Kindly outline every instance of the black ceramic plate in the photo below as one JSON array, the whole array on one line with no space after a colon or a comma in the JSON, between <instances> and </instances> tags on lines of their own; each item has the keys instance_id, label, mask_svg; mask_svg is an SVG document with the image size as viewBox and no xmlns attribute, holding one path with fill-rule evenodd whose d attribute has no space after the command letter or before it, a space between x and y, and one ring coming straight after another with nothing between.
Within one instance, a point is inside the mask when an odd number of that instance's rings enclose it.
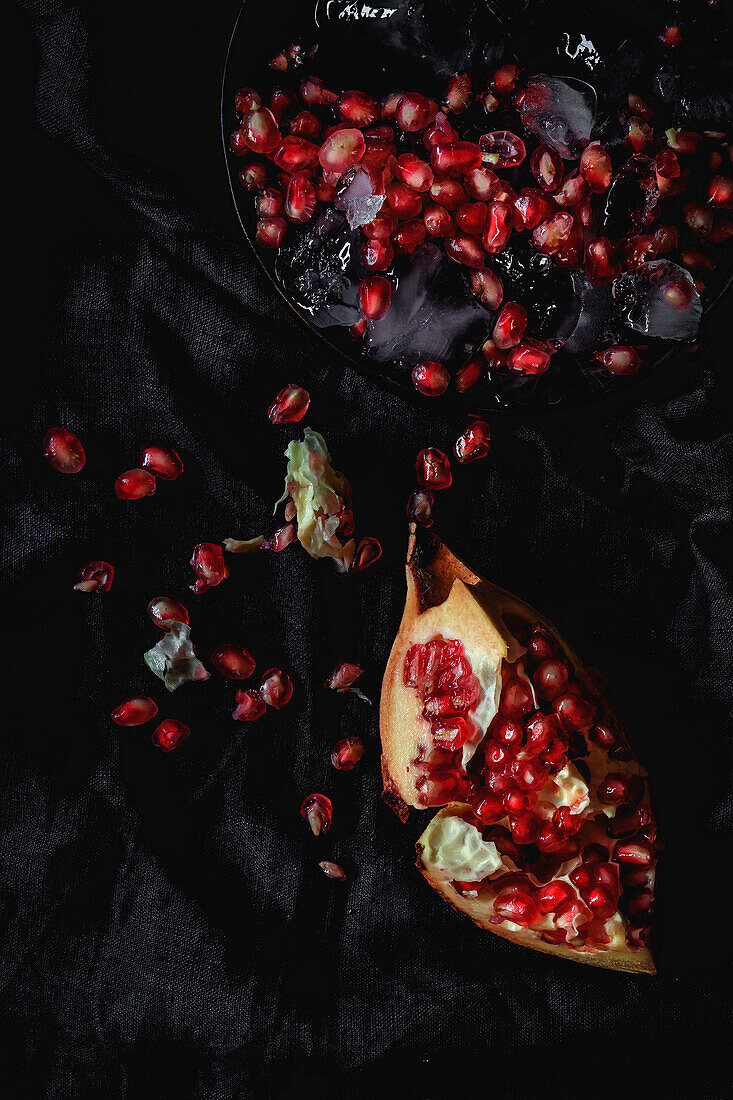
<instances>
[{"instance_id":1,"label":"black ceramic plate","mask_svg":"<svg viewBox=\"0 0 733 1100\"><path fill-rule=\"evenodd\" d=\"M450 74L464 69L488 75L513 50L531 72L548 71L584 79L597 88L601 121L604 105L633 90L648 95L663 70L669 91L668 117L661 120L665 127L731 131L731 103L718 89L732 86L730 63L726 60L721 11L695 9L685 25L684 45L674 57L658 45L656 37L667 21L669 5L612 1L586 9L572 2L529 0L496 4L480 0L393 0L386 8L339 0L274 0L269 4L244 2L231 36L222 84L221 126L228 175L235 208L245 236L277 290L306 323L355 369L410 397L415 397L408 366L374 361L351 338L347 328L318 326L307 310L292 300L283 284L276 254L261 249L254 241L256 222L252 195L238 182L239 161L229 152L228 137L237 124L233 94L242 84L256 87L265 97L276 87L295 86L308 71L320 76L334 89L361 88L377 97L399 87L414 88L440 99ZM553 370L535 380L512 379L498 384L488 378L464 397L449 389L443 397L473 412L509 412L517 415L579 406L626 394L663 364L682 359L679 343L650 341L639 373L631 379L612 378L586 355L582 361L563 353L553 359ZM278 74L268 68L268 60L292 42L318 45L316 58L295 74ZM730 253L720 252L717 278L706 293L704 319L731 285ZM721 58L715 56L715 42L721 44Z\"/></svg>"}]
</instances>

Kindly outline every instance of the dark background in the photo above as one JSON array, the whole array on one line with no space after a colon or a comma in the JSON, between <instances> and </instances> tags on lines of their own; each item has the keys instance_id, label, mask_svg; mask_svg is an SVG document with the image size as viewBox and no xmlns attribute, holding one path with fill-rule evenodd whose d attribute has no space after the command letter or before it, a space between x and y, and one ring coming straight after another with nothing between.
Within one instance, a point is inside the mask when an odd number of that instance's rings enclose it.
<instances>
[{"instance_id":1,"label":"dark background","mask_svg":"<svg viewBox=\"0 0 733 1100\"><path fill-rule=\"evenodd\" d=\"M725 306L716 315L696 357L682 357L621 404L519 424L497 420L490 459L461 470L436 509L436 527L473 566L543 609L605 674L652 776L667 846L660 892L659 977L639 979L559 962L495 940L445 908L412 867L412 843L425 823L416 816L403 828L379 799L377 707L323 691L321 681L340 657L362 662L364 690L374 699L403 603L404 505L412 486L414 454L424 445L448 448L464 422L439 403L408 404L348 370L279 301L241 239L228 192L219 137L219 83L236 4L20 1L6 24L11 87L5 135L6 354L2 439L9 537L5 542L1 1010L6 1097L443 1097L464 1089L502 1096L723 1096L729 1079L731 850L731 363ZM385 555L365 574L341 580L296 547L283 554L231 559L231 579L202 597L187 592L193 544L268 530L292 429L272 427L264 414L273 395L289 380L305 384L313 398L307 422L321 431L352 485L359 531L380 537ZM169 696L142 666L141 654L158 639L144 607L161 592L185 601L202 657L226 639L249 646L261 670L279 664L296 682L293 704L247 728L230 722L235 687L217 677ZM113 497L113 480L151 439L171 444L184 455L185 476L128 505ZM150 691L165 716L185 719L193 736L169 757L152 749L148 727L120 731L107 716L123 696ZM56 423L78 430L89 456L81 476L63 478L42 460L42 436ZM314 789L334 798L334 824L327 837L314 839L298 815L300 800ZM114 563L115 585L103 597L73 592L76 569L94 557ZM327 758L334 741L353 732L365 738L367 757L352 774L334 772ZM335 858L350 874L346 886L326 881L316 867L321 858Z\"/></svg>"}]
</instances>

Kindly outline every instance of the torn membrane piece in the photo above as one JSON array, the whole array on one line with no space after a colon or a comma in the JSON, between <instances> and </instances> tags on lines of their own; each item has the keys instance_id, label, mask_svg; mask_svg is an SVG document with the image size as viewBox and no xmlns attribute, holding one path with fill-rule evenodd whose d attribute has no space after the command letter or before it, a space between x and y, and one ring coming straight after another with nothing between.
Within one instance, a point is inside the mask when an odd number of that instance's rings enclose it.
<instances>
[{"instance_id":1,"label":"torn membrane piece","mask_svg":"<svg viewBox=\"0 0 733 1100\"><path fill-rule=\"evenodd\" d=\"M208 680L210 675L198 658L190 638L190 625L175 621L156 645L144 654L144 660L149 669L162 680L168 690L173 691L185 683Z\"/></svg>"},{"instance_id":2,"label":"torn membrane piece","mask_svg":"<svg viewBox=\"0 0 733 1100\"><path fill-rule=\"evenodd\" d=\"M654 910L655 875L660 845L646 774L634 756L626 730L598 683L599 679L549 621L526 603L476 575L435 536L413 523L407 561L408 592L402 623L388 662L382 689L380 724L385 797L404 819L409 807L439 809L417 844L418 866L431 885L449 904L481 926L520 945L594 965L639 973L655 971L649 944Z\"/></svg>"}]
</instances>

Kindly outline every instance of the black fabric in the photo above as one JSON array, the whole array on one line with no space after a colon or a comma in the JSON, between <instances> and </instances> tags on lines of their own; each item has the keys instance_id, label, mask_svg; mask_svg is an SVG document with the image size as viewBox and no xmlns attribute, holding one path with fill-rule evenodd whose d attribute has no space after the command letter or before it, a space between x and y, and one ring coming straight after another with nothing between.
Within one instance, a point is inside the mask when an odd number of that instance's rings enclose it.
<instances>
[{"instance_id":1,"label":"black fabric","mask_svg":"<svg viewBox=\"0 0 733 1100\"><path fill-rule=\"evenodd\" d=\"M729 1078L731 850L731 388L727 309L718 311L696 357L681 357L620 404L520 423L496 419L491 457L462 470L436 506L436 528L474 567L543 609L605 674L651 773L667 849L660 892L659 977L634 978L555 961L498 941L448 910L414 870L412 846L424 823L417 814L403 827L380 800L377 706L323 691L322 681L339 657L364 663L363 689L374 699L403 603L404 508L421 446L449 447L462 423L441 403L409 404L344 368L275 295L241 238L230 206L218 133L218 89L225 48L238 5L21 1L8 22L16 105L5 139L9 229L3 449L7 514L4 611L2 1048L6 1097L445 1097L461 1089L498 1096L723 1096ZM358 528L381 538L384 558L361 576L339 580L300 550L231 560L231 579L202 597L189 593L193 544L268 530L291 430L271 427L265 412L274 393L289 380L305 384L313 398L307 422L321 431L352 485ZM158 634L144 613L148 599L163 592L186 602L203 658L225 639L250 646L260 670L279 664L296 682L293 704L249 727L231 723L234 687L218 678L165 697L140 660ZM185 457L185 475L139 503L116 501L112 482L150 439L172 443ZM149 690L165 715L189 722L192 738L168 757L152 748L147 727L120 731L107 715L125 695ZM57 422L79 431L89 459L80 477L59 476L42 460L42 436ZM300 800L313 789L332 795L335 821L327 838L313 838L298 815ZM108 595L82 595L71 590L77 568L94 557L111 560L117 573ZM351 774L333 771L328 752L338 737L357 732L367 743L366 760ZM324 857L340 861L350 876L346 886L324 880L315 864Z\"/></svg>"}]
</instances>

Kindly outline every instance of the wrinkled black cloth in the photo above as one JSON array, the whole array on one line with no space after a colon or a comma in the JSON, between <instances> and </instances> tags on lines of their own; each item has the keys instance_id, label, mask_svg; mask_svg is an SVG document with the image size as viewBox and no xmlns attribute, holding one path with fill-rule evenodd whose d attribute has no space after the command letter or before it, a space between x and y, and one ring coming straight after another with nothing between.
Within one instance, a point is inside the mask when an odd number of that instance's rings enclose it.
<instances>
[{"instance_id":1,"label":"wrinkled black cloth","mask_svg":"<svg viewBox=\"0 0 733 1100\"><path fill-rule=\"evenodd\" d=\"M346 368L276 297L239 234L227 191L218 127L219 74L237 5L20 1L9 23L17 106L5 136L10 225L2 440L7 528L3 562L2 885L2 1094L6 1097L445 1097L461 1090L498 1096L723 1096L729 1084L731 849L732 462L729 309L717 312L695 357L681 356L623 400L577 413L495 422L491 456L463 470L437 503L435 528L477 569L542 609L605 674L651 774L666 843L659 897L659 976L637 978L553 960L484 934L444 905L413 867L413 844L425 822L418 813L403 827L381 801L377 709L381 673L402 612L405 502L414 482L414 455L426 444L448 449L462 422L449 406L407 402ZM324 433L338 467L351 479L358 529L382 540L384 558L361 576L341 579L300 550L230 559L231 578L205 595L193 596L188 560L195 543L269 531L291 429L271 427L265 412L275 392L292 380L312 392L307 422ZM144 609L164 592L189 606L194 640L204 660L224 640L248 645L262 671L276 664L291 672L296 689L291 706L248 727L230 721L235 685L216 677L168 696L141 661L158 636ZM171 444L184 455L185 474L139 503L118 502L112 483L151 439ZM150 728L113 727L108 714L125 695L146 693L193 730L188 742L168 756L151 747ZM41 457L44 433L57 423L79 432L88 460L78 477L57 475ZM322 681L338 659L359 660L373 705L324 691ZM333 828L316 840L298 815L301 799L316 789L334 799ZM115 564L113 589L103 596L72 591L77 568L98 557ZM328 760L332 744L348 733L362 736L368 752L353 773L336 773ZM316 861L336 859L349 873L346 886L322 878Z\"/></svg>"}]
</instances>

